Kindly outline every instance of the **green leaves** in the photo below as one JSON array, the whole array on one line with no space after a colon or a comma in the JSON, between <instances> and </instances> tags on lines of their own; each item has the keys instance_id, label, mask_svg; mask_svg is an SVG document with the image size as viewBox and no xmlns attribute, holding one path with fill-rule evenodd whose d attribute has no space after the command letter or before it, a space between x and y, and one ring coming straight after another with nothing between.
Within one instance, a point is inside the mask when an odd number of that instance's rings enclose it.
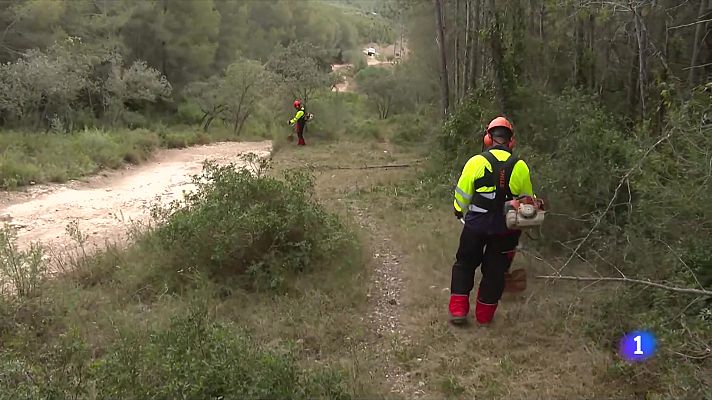
<instances>
[{"instance_id":1,"label":"green leaves","mask_svg":"<svg viewBox=\"0 0 712 400\"><path fill-rule=\"evenodd\" d=\"M392 69L376 67L369 67L359 71L355 78L359 91L367 96L375 104L381 119L385 119L389 116L394 99L398 93L396 91L398 83Z\"/></svg>"},{"instance_id":2,"label":"green leaves","mask_svg":"<svg viewBox=\"0 0 712 400\"><path fill-rule=\"evenodd\" d=\"M282 77L284 84L294 97L307 101L316 90L328 87L330 83L330 76L331 68L327 53L324 49L310 43L295 41L285 48L277 49L267 64L267 68Z\"/></svg>"},{"instance_id":3,"label":"green leaves","mask_svg":"<svg viewBox=\"0 0 712 400\"><path fill-rule=\"evenodd\" d=\"M204 174L194 179L199 188L184 201L162 210L155 210L161 226L155 233L160 245L170 257L168 266L175 271L195 266L207 276L218 279L243 281L250 286L278 289L289 274L307 271L330 257L333 250L343 243L343 229L334 217L327 213L311 197L313 178L300 172L289 172L284 181L265 176L255 176L245 170L235 170L233 166L218 166L206 163Z\"/></svg>"},{"instance_id":4,"label":"green leaves","mask_svg":"<svg viewBox=\"0 0 712 400\"><path fill-rule=\"evenodd\" d=\"M268 71L257 61L242 58L229 65L223 76L212 76L208 80L193 83L187 87L184 93L189 100L196 102L204 113L202 124L205 131L209 129L211 123L215 118L219 118L232 126L235 134L240 133L246 121L255 110L256 106L260 100L270 96L276 88L278 79L274 74Z\"/></svg>"},{"instance_id":5,"label":"green leaves","mask_svg":"<svg viewBox=\"0 0 712 400\"><path fill-rule=\"evenodd\" d=\"M95 359L85 342L76 334L63 335L59 343L45 348L39 356L23 356L10 350L0 350L0 399L71 398L76 399L115 398L138 399L310 399L318 398L349 399L349 395L344 387L342 374L338 370L328 367L305 369L298 366L293 348L266 348L234 324L208 321L203 310L194 310L183 317L173 319L166 330L137 331L123 336Z\"/></svg>"}]
</instances>

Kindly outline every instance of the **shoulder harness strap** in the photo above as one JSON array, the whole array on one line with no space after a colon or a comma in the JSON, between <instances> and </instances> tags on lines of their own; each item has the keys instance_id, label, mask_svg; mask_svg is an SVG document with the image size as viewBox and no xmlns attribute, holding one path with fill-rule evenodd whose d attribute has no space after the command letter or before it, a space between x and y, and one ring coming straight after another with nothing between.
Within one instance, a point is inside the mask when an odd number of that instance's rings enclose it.
<instances>
[{"instance_id":1,"label":"shoulder harness strap","mask_svg":"<svg viewBox=\"0 0 712 400\"><path fill-rule=\"evenodd\" d=\"M485 168L484 176L474 181L475 195L472 200L472 204L490 211L498 210L503 208L505 202L513 198L509 184L509 182L515 165L519 160L513 153L505 162L499 161L490 151L486 151L480 154L486 158L492 167L492 173ZM495 197L491 199L477 194L477 189L482 187L495 187Z\"/></svg>"}]
</instances>

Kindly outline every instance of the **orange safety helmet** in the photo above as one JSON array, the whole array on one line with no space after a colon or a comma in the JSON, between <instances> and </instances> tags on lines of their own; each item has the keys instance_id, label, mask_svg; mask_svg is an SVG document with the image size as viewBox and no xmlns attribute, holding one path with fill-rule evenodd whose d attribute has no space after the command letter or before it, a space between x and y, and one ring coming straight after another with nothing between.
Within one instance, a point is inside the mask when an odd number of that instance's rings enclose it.
<instances>
[{"instance_id":1,"label":"orange safety helmet","mask_svg":"<svg viewBox=\"0 0 712 400\"><path fill-rule=\"evenodd\" d=\"M293 105L295 109L299 109L301 106L301 102L299 100L295 100L293 104Z\"/></svg>"},{"instance_id":2,"label":"orange safety helmet","mask_svg":"<svg viewBox=\"0 0 712 400\"><path fill-rule=\"evenodd\" d=\"M506 144L509 149L513 149L516 143L514 136L514 132L511 123L505 117L499 116L501 117L497 117L490 122L488 126L485 134L483 138L483 143L486 148L491 147L494 143L494 141L491 134L491 130L497 127L501 127L506 128L512 133L512 136L507 144Z\"/></svg>"}]
</instances>

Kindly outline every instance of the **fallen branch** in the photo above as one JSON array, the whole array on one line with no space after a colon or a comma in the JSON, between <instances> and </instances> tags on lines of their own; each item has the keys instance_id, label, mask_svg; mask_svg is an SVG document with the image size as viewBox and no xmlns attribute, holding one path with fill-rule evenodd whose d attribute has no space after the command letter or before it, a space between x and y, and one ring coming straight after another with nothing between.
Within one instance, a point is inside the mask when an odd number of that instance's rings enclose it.
<instances>
[{"instance_id":1,"label":"fallen branch","mask_svg":"<svg viewBox=\"0 0 712 400\"><path fill-rule=\"evenodd\" d=\"M654 282L636 279L617 277L589 277L567 276L557 276L552 275L548 276L536 276L537 279L565 280L584 281L597 281L620 282L638 284L650 286L666 290L680 293L693 294L709 297L712 297L712 291L703 289L683 288L670 286Z\"/></svg>"},{"instance_id":2,"label":"fallen branch","mask_svg":"<svg viewBox=\"0 0 712 400\"><path fill-rule=\"evenodd\" d=\"M686 24L669 27L668 30L673 30L681 28L693 26L699 24L705 23L712 22L712 19L708 19L704 20L701 20Z\"/></svg>"},{"instance_id":3,"label":"fallen branch","mask_svg":"<svg viewBox=\"0 0 712 400\"><path fill-rule=\"evenodd\" d=\"M712 63L707 63L705 64L697 65L693 66L689 66L689 67L682 68L682 70L687 70L697 68L701 68L706 67L712 65Z\"/></svg>"},{"instance_id":4,"label":"fallen branch","mask_svg":"<svg viewBox=\"0 0 712 400\"><path fill-rule=\"evenodd\" d=\"M332 169L341 169L345 170L354 169L372 169L393 168L405 168L413 166L413 164L390 164L388 165L377 165L373 166L353 167L341 167L339 166L335 167L330 168Z\"/></svg>"},{"instance_id":5,"label":"fallen branch","mask_svg":"<svg viewBox=\"0 0 712 400\"><path fill-rule=\"evenodd\" d=\"M709 352L709 349L706 354L698 356L689 355L674 351L672 353L680 356L687 359L703 360L712 356L712 352Z\"/></svg>"},{"instance_id":6,"label":"fallen branch","mask_svg":"<svg viewBox=\"0 0 712 400\"><path fill-rule=\"evenodd\" d=\"M317 166L312 166L313 168L320 169L343 170L355 170L376 169L399 168L405 168L412 167L416 164L419 164L423 160L417 160L410 163L394 164L364 166L358 167L332 166L327 165Z\"/></svg>"}]
</instances>

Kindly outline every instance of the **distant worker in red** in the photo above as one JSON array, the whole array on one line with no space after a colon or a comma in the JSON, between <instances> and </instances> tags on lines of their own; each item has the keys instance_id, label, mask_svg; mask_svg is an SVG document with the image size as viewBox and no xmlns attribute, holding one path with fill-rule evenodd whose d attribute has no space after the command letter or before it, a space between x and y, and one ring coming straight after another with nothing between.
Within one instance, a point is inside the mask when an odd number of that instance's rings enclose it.
<instances>
[{"instance_id":1,"label":"distant worker in red","mask_svg":"<svg viewBox=\"0 0 712 400\"><path fill-rule=\"evenodd\" d=\"M295 131L298 137L298 145L303 146L306 144L303 135L307 120L307 114L304 107L300 101L301 100L295 100L293 104L294 107L297 111L294 117L289 122L290 125L295 125Z\"/></svg>"},{"instance_id":2,"label":"distant worker in red","mask_svg":"<svg viewBox=\"0 0 712 400\"><path fill-rule=\"evenodd\" d=\"M475 318L481 324L487 324L492 320L505 287L505 280L521 235L521 230L511 230L507 227L504 209L507 201L519 196L534 196L529 169L526 163L511 153L515 143L514 132L511 124L505 117L497 117L489 123L483 138L483 152L470 158L463 170L454 193L454 214L465 222L452 271L449 310L451 322L458 324L466 321L470 307L469 296L474 287L475 269L482 264L482 277L476 297Z\"/></svg>"}]
</instances>

